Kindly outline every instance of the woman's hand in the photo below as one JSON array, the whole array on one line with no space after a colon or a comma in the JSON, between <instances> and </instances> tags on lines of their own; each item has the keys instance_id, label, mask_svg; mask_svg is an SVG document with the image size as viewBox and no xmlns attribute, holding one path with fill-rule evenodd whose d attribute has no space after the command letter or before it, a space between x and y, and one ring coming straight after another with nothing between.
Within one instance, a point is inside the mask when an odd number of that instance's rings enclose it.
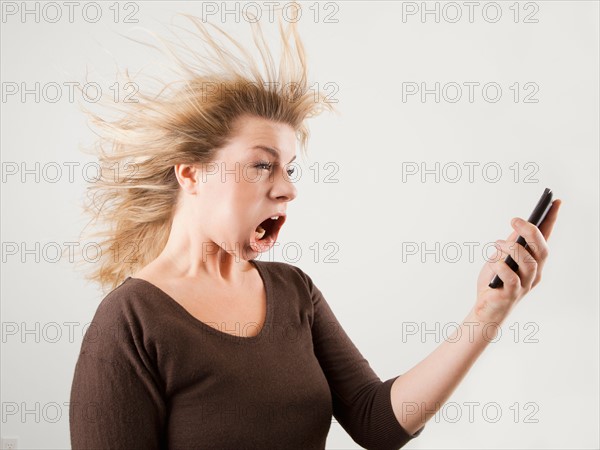
<instances>
[{"instance_id":1,"label":"woman's hand","mask_svg":"<svg viewBox=\"0 0 600 450\"><path fill-rule=\"evenodd\" d=\"M495 256L485 263L479 275L477 283L477 299L474 309L475 314L481 321L500 323L509 313L515 304L541 281L542 271L549 254L547 242L551 234L562 201L555 198L545 219L539 229L533 224L521 219L520 223L511 223L514 230L505 241L496 240L496 246L499 251ZM503 286L495 289L489 287L489 284L497 273L503 282ZM518 272L514 272L504 261L509 254L518 265ZM528 244L528 248L516 243L518 236L522 236Z\"/></svg>"}]
</instances>

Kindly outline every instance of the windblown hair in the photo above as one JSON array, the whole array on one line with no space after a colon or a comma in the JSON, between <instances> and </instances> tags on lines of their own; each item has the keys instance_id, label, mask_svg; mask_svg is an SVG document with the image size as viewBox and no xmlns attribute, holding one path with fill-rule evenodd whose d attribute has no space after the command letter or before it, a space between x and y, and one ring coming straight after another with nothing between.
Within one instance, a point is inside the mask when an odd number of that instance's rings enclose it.
<instances>
[{"instance_id":1,"label":"windblown hair","mask_svg":"<svg viewBox=\"0 0 600 450\"><path fill-rule=\"evenodd\" d=\"M202 47L212 50L214 56L204 56L180 39L181 45L155 35L167 48L166 53L154 45L127 38L163 52L172 60L178 77L170 83L161 82L162 89L156 95L146 94L140 89L135 95L136 101L123 102L119 105L109 98L110 107L116 109L120 106L124 114L113 122L85 109L90 121L99 130L92 155L97 156L100 169L99 178L88 187L84 211L92 217L85 228L95 223L96 229L91 235L97 254L92 264L86 259L86 268L92 267L86 278L101 285L103 290L113 289L138 268L145 266L160 254L167 242L180 189L174 170L176 164L201 164L213 161L217 153L235 133L234 122L239 117L249 115L287 124L293 128L303 156L305 156L309 132L304 120L317 115L324 110L336 111L324 94L318 91L309 91L305 52L299 37L295 21L290 21L285 29L279 16L277 22L283 46L278 74L258 20L251 20L253 41L258 50L266 73L262 74L250 53L221 28L188 14L180 14L191 22L196 30L185 30L203 43ZM209 34L207 24L229 40L243 55L242 60ZM174 47L185 48L193 57L193 62L186 62ZM292 34L294 38L296 52L288 41ZM135 83L125 70L126 82Z\"/></svg>"}]
</instances>

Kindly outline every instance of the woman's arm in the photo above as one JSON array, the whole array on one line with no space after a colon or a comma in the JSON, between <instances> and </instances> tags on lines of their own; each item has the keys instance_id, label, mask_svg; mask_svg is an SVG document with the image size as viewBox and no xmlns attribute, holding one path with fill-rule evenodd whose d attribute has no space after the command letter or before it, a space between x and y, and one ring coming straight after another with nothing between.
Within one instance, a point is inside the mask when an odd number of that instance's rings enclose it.
<instances>
[{"instance_id":1,"label":"woman's arm","mask_svg":"<svg viewBox=\"0 0 600 450\"><path fill-rule=\"evenodd\" d=\"M145 350L144 345L146 334L140 324L144 321L139 319L125 285L121 285L107 295L98 307L91 323L84 336L72 379L69 408L69 417L71 446L72 450L87 449L138 449L157 450L165 448L167 436L165 432L167 417L167 406L159 374L153 366L153 360Z\"/></svg>"},{"instance_id":2,"label":"woman's arm","mask_svg":"<svg viewBox=\"0 0 600 450\"><path fill-rule=\"evenodd\" d=\"M480 321L472 309L458 329L423 360L407 372L394 381L391 391L392 406L395 414L402 427L412 434L421 428L444 404L490 341L496 337L499 324Z\"/></svg>"},{"instance_id":3,"label":"woman's arm","mask_svg":"<svg viewBox=\"0 0 600 450\"><path fill-rule=\"evenodd\" d=\"M546 242L552 231L561 202L558 198L553 203L546 218L539 229L529 222L524 221L513 224L514 231L505 242L497 241L501 250L494 260L486 262L479 275L477 286L477 302L453 335L443 342L429 355L414 367L394 381L390 394L394 412L402 427L410 433L416 432L441 408L490 341L494 339L500 325L520 299L541 281L541 272L548 256L548 247ZM505 282L502 288L493 289L487 286L496 273ZM509 254L519 266L517 274L503 261ZM529 246L528 250L514 241L519 235L523 236Z\"/></svg>"}]
</instances>

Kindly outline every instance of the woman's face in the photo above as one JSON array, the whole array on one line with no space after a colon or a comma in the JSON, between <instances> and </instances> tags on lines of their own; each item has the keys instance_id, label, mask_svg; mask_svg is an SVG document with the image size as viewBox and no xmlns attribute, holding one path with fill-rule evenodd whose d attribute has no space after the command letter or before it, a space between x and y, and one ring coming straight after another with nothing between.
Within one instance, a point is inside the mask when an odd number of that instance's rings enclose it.
<instances>
[{"instance_id":1,"label":"woman's face","mask_svg":"<svg viewBox=\"0 0 600 450\"><path fill-rule=\"evenodd\" d=\"M258 254L269 250L273 245L286 218L287 203L296 197L297 189L290 180L290 173L293 180L294 165L288 164L295 159L296 136L292 126L252 116L243 116L237 120L234 137L225 147L219 150L214 161L204 166L196 178L195 191L196 195L192 196L194 214L203 245L203 256L220 252L218 246L228 253L237 255L246 260L254 259ZM264 236L260 240L255 230L262 223L265 230ZM269 218L279 216L275 222Z\"/></svg>"}]
</instances>

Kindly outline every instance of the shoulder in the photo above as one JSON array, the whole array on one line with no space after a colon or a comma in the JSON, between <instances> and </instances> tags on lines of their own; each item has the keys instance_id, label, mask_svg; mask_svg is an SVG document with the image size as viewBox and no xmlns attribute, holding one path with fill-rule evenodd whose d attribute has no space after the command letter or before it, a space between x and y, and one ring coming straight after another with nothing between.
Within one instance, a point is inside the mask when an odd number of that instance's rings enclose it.
<instances>
[{"instance_id":1,"label":"shoulder","mask_svg":"<svg viewBox=\"0 0 600 450\"><path fill-rule=\"evenodd\" d=\"M118 347L140 347L150 336L149 331L156 329L156 322L164 314L165 302L158 298L156 292L148 285L141 280L128 278L106 295L99 304L85 334L81 349L82 353L95 353L107 355L112 355Z\"/></svg>"},{"instance_id":2,"label":"shoulder","mask_svg":"<svg viewBox=\"0 0 600 450\"><path fill-rule=\"evenodd\" d=\"M266 261L254 260L255 263L267 271L270 277L279 281L294 282L306 283L310 277L299 267L285 262L277 261Z\"/></svg>"},{"instance_id":3,"label":"shoulder","mask_svg":"<svg viewBox=\"0 0 600 450\"><path fill-rule=\"evenodd\" d=\"M164 305L164 302L159 301L158 294L155 288L147 283L140 279L128 278L115 288L104 297L99 304L95 313L94 320L112 323L125 320L131 322L142 321L149 317Z\"/></svg>"},{"instance_id":4,"label":"shoulder","mask_svg":"<svg viewBox=\"0 0 600 450\"><path fill-rule=\"evenodd\" d=\"M294 287L307 293L312 297L314 297L320 293L313 280L306 271L299 267L285 262L275 261L263 261L255 260L255 262L268 272L269 277L274 284L279 285L284 285L288 288Z\"/></svg>"}]
</instances>

